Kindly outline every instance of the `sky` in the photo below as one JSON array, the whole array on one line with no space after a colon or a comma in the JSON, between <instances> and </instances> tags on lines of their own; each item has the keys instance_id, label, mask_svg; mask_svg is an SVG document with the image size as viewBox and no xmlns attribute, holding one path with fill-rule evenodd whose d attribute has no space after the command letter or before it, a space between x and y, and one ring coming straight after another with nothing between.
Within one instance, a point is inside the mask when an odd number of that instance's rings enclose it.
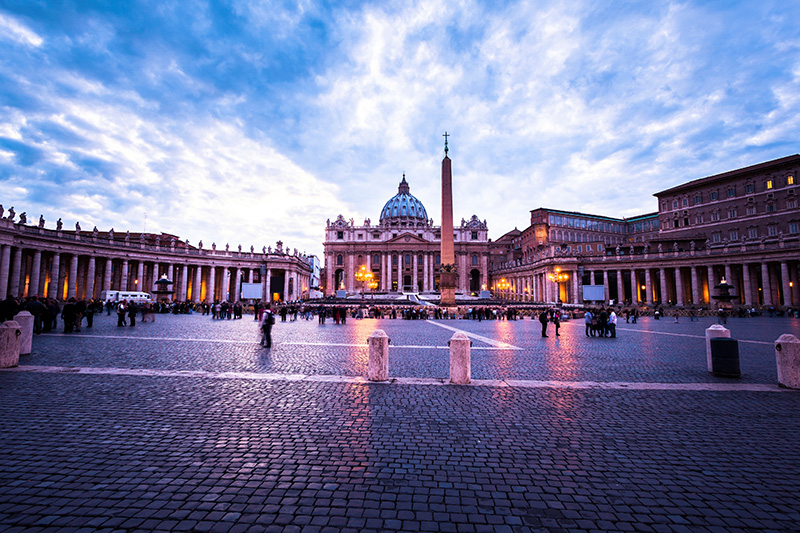
<instances>
[{"instance_id":1,"label":"sky","mask_svg":"<svg viewBox=\"0 0 800 533\"><path fill-rule=\"evenodd\" d=\"M542 0L530 1L415 0L371 2L258 1L0 1L0 203L36 223L41 213L51 229L60 217L66 229L75 227L170 233L204 246L285 246L321 256L326 221L340 214L360 224L367 218L376 224L383 204L395 194L403 174L436 225L440 225L440 177L445 131L450 134L455 224L474 215L487 222L491 239L529 225L529 210L544 207L625 218L658 210L653 194L684 182L800 152L797 119L800 107L800 2L763 0L653 1Z\"/></svg>"}]
</instances>

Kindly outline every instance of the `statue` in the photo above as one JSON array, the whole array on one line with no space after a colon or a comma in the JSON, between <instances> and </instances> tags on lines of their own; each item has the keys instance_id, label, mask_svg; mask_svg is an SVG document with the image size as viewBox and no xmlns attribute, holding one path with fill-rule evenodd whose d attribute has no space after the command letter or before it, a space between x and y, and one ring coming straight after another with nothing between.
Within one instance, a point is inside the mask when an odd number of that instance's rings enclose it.
<instances>
[{"instance_id":1,"label":"statue","mask_svg":"<svg viewBox=\"0 0 800 533\"><path fill-rule=\"evenodd\" d=\"M650 248L649 242L646 242L644 246L644 254L648 254L649 252L649 246Z\"/></svg>"},{"instance_id":2,"label":"statue","mask_svg":"<svg viewBox=\"0 0 800 533\"><path fill-rule=\"evenodd\" d=\"M327 226L330 226L330 218L328 218L327 221ZM0 217L2 213L0 211ZM1 204L0 207L2 207Z\"/></svg>"},{"instance_id":3,"label":"statue","mask_svg":"<svg viewBox=\"0 0 800 533\"><path fill-rule=\"evenodd\" d=\"M679 248L678 244L679 243L675 242L673 244L673 250L676 254L678 252Z\"/></svg>"},{"instance_id":4,"label":"statue","mask_svg":"<svg viewBox=\"0 0 800 533\"><path fill-rule=\"evenodd\" d=\"M635 248L634 245L631 245L630 248L629 255L633 256L635 252Z\"/></svg>"},{"instance_id":5,"label":"statue","mask_svg":"<svg viewBox=\"0 0 800 533\"><path fill-rule=\"evenodd\" d=\"M170 245L173 250L175 246L177 241L176 240L173 236L170 241Z\"/></svg>"},{"instance_id":6,"label":"statue","mask_svg":"<svg viewBox=\"0 0 800 533\"><path fill-rule=\"evenodd\" d=\"M262 246L262 253L265 254L267 253L267 249L265 245L263 248Z\"/></svg>"},{"instance_id":7,"label":"statue","mask_svg":"<svg viewBox=\"0 0 800 533\"><path fill-rule=\"evenodd\" d=\"M276 246L276 252L278 253L282 253L282 249L283 243L282 241L277 241Z\"/></svg>"},{"instance_id":8,"label":"statue","mask_svg":"<svg viewBox=\"0 0 800 533\"><path fill-rule=\"evenodd\" d=\"M4 209L1 203L0 206L0 218L2 218L5 210Z\"/></svg>"},{"instance_id":9,"label":"statue","mask_svg":"<svg viewBox=\"0 0 800 533\"><path fill-rule=\"evenodd\" d=\"M145 240L146 241L144 233L140 233L139 238L139 240L142 245L145 244Z\"/></svg>"},{"instance_id":10,"label":"statue","mask_svg":"<svg viewBox=\"0 0 800 533\"><path fill-rule=\"evenodd\" d=\"M92 234L95 239L97 237L99 232L97 227L95 225L92 231Z\"/></svg>"},{"instance_id":11,"label":"statue","mask_svg":"<svg viewBox=\"0 0 800 533\"><path fill-rule=\"evenodd\" d=\"M22 212L20 216L20 220L19 223L22 224L26 224L27 222L26 212Z\"/></svg>"},{"instance_id":12,"label":"statue","mask_svg":"<svg viewBox=\"0 0 800 533\"><path fill-rule=\"evenodd\" d=\"M696 248L696 244L695 241L692 240L690 243L690 249L693 253L694 252Z\"/></svg>"},{"instance_id":13,"label":"statue","mask_svg":"<svg viewBox=\"0 0 800 533\"><path fill-rule=\"evenodd\" d=\"M212 251L215 251L216 250L216 246L215 242L212 242Z\"/></svg>"},{"instance_id":14,"label":"statue","mask_svg":"<svg viewBox=\"0 0 800 533\"><path fill-rule=\"evenodd\" d=\"M294 248L293 250L294 254L292 254L296 257L298 256L298 252L297 248Z\"/></svg>"},{"instance_id":15,"label":"statue","mask_svg":"<svg viewBox=\"0 0 800 533\"><path fill-rule=\"evenodd\" d=\"M225 248L226 253L229 252L229 245L230 244L226 243Z\"/></svg>"},{"instance_id":16,"label":"statue","mask_svg":"<svg viewBox=\"0 0 800 533\"><path fill-rule=\"evenodd\" d=\"M621 251L621 248L619 244L618 244L615 249L616 255L620 255Z\"/></svg>"},{"instance_id":17,"label":"statue","mask_svg":"<svg viewBox=\"0 0 800 533\"><path fill-rule=\"evenodd\" d=\"M202 250L203 246L203 242L204 241L200 240L198 245L198 249L201 250Z\"/></svg>"},{"instance_id":18,"label":"statue","mask_svg":"<svg viewBox=\"0 0 800 533\"><path fill-rule=\"evenodd\" d=\"M242 254L241 253L242 249L242 245L240 243L238 246L238 253Z\"/></svg>"},{"instance_id":19,"label":"statue","mask_svg":"<svg viewBox=\"0 0 800 533\"><path fill-rule=\"evenodd\" d=\"M155 244L156 248L160 247L161 236L159 235L158 234L155 238Z\"/></svg>"},{"instance_id":20,"label":"statue","mask_svg":"<svg viewBox=\"0 0 800 533\"><path fill-rule=\"evenodd\" d=\"M113 227L109 230L108 235L109 242L114 240L114 231Z\"/></svg>"},{"instance_id":21,"label":"statue","mask_svg":"<svg viewBox=\"0 0 800 533\"><path fill-rule=\"evenodd\" d=\"M56 228L58 231L61 231L63 227L63 223L61 218L57 219Z\"/></svg>"},{"instance_id":22,"label":"statue","mask_svg":"<svg viewBox=\"0 0 800 533\"><path fill-rule=\"evenodd\" d=\"M659 243L657 249L659 254L663 253L663 248L662 243Z\"/></svg>"},{"instance_id":23,"label":"statue","mask_svg":"<svg viewBox=\"0 0 800 533\"><path fill-rule=\"evenodd\" d=\"M7 218L9 220L13 222L15 217L15 211L13 205L9 210L9 214Z\"/></svg>"},{"instance_id":24,"label":"statue","mask_svg":"<svg viewBox=\"0 0 800 533\"><path fill-rule=\"evenodd\" d=\"M128 230L127 229L126 234L124 240L125 243L128 244L129 244L130 240L130 231Z\"/></svg>"},{"instance_id":25,"label":"statue","mask_svg":"<svg viewBox=\"0 0 800 533\"><path fill-rule=\"evenodd\" d=\"M272 249L270 245L268 248L267 246L267 250L270 255L272 253Z\"/></svg>"},{"instance_id":26,"label":"statue","mask_svg":"<svg viewBox=\"0 0 800 533\"><path fill-rule=\"evenodd\" d=\"M250 247L250 253L253 254L254 252L254 247L252 244Z\"/></svg>"},{"instance_id":27,"label":"statue","mask_svg":"<svg viewBox=\"0 0 800 533\"><path fill-rule=\"evenodd\" d=\"M38 225L39 228L44 228L45 224L45 219L43 218L43 214L40 214Z\"/></svg>"},{"instance_id":28,"label":"statue","mask_svg":"<svg viewBox=\"0 0 800 533\"><path fill-rule=\"evenodd\" d=\"M187 251L187 253L190 247L190 243L188 237L185 242L185 247Z\"/></svg>"},{"instance_id":29,"label":"statue","mask_svg":"<svg viewBox=\"0 0 800 533\"><path fill-rule=\"evenodd\" d=\"M75 228L76 233L80 233L81 231L81 227L79 223L79 222L76 221Z\"/></svg>"}]
</instances>

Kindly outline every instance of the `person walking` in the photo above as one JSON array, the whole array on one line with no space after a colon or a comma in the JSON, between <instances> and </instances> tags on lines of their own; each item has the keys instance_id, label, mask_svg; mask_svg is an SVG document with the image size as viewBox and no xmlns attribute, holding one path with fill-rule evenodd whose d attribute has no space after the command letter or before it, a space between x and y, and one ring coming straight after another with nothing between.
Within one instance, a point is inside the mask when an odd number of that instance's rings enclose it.
<instances>
[{"instance_id":1,"label":"person walking","mask_svg":"<svg viewBox=\"0 0 800 533\"><path fill-rule=\"evenodd\" d=\"M560 335L559 331L560 329L560 311L556 311L553 316L553 321L555 328L555 334L558 338Z\"/></svg>"},{"instance_id":2,"label":"person walking","mask_svg":"<svg viewBox=\"0 0 800 533\"><path fill-rule=\"evenodd\" d=\"M271 334L272 328L275 323L275 317L270 308L266 308L262 316L261 327L262 332L262 336L261 345L267 348L271 348L272 343L272 339Z\"/></svg>"},{"instance_id":3,"label":"person walking","mask_svg":"<svg viewBox=\"0 0 800 533\"><path fill-rule=\"evenodd\" d=\"M539 316L539 320L541 324L542 330L542 337L548 337L547 332L548 317L548 313L547 310L543 310L540 314Z\"/></svg>"},{"instance_id":4,"label":"person walking","mask_svg":"<svg viewBox=\"0 0 800 533\"><path fill-rule=\"evenodd\" d=\"M616 338L616 327L618 318L616 314L613 309L609 309L608 326L611 338Z\"/></svg>"}]
</instances>

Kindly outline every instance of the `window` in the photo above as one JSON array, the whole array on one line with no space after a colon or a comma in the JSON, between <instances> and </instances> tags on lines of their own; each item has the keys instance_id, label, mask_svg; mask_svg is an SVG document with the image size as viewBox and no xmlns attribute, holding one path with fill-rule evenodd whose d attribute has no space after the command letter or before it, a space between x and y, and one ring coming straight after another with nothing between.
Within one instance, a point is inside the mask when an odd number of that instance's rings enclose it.
<instances>
[{"instance_id":1,"label":"window","mask_svg":"<svg viewBox=\"0 0 800 533\"><path fill-rule=\"evenodd\" d=\"M794 209L798 206L797 205L796 199L792 198L787 200L787 208L790 209Z\"/></svg>"},{"instance_id":2,"label":"window","mask_svg":"<svg viewBox=\"0 0 800 533\"><path fill-rule=\"evenodd\" d=\"M800 224L797 223L799 222L790 222L789 225L789 233L792 234L796 234L800 232Z\"/></svg>"},{"instance_id":3,"label":"window","mask_svg":"<svg viewBox=\"0 0 800 533\"><path fill-rule=\"evenodd\" d=\"M406 254L404 258L404 266L408 266L411 265L411 258L410 254Z\"/></svg>"},{"instance_id":4,"label":"window","mask_svg":"<svg viewBox=\"0 0 800 533\"><path fill-rule=\"evenodd\" d=\"M733 186L727 188L726 193L727 197L730 198L735 196L735 187Z\"/></svg>"},{"instance_id":5,"label":"window","mask_svg":"<svg viewBox=\"0 0 800 533\"><path fill-rule=\"evenodd\" d=\"M711 221L719 221L719 212L717 211L713 211L711 214Z\"/></svg>"},{"instance_id":6,"label":"window","mask_svg":"<svg viewBox=\"0 0 800 533\"><path fill-rule=\"evenodd\" d=\"M768 213L772 213L776 211L776 208L774 203L771 203L766 205L766 212Z\"/></svg>"},{"instance_id":7,"label":"window","mask_svg":"<svg viewBox=\"0 0 800 533\"><path fill-rule=\"evenodd\" d=\"M695 205L703 203L702 202L702 194L699 194L695 196L694 201Z\"/></svg>"},{"instance_id":8,"label":"window","mask_svg":"<svg viewBox=\"0 0 800 533\"><path fill-rule=\"evenodd\" d=\"M675 201L674 199L672 205L673 209L677 209L679 206L679 205L677 198Z\"/></svg>"},{"instance_id":9,"label":"window","mask_svg":"<svg viewBox=\"0 0 800 533\"><path fill-rule=\"evenodd\" d=\"M712 239L711 239L713 243L717 243L721 242L721 235L719 232L715 232L713 233L712 234Z\"/></svg>"},{"instance_id":10,"label":"window","mask_svg":"<svg viewBox=\"0 0 800 533\"><path fill-rule=\"evenodd\" d=\"M436 265L440 265L441 263L441 259L440 254L436 254L435 259L435 263Z\"/></svg>"},{"instance_id":11,"label":"window","mask_svg":"<svg viewBox=\"0 0 800 533\"><path fill-rule=\"evenodd\" d=\"M683 198L682 201L682 206L686 207L687 205L688 207L688 198Z\"/></svg>"},{"instance_id":12,"label":"window","mask_svg":"<svg viewBox=\"0 0 800 533\"><path fill-rule=\"evenodd\" d=\"M748 216L752 216L756 214L756 209L755 205L750 205L746 206L746 213Z\"/></svg>"},{"instance_id":13,"label":"window","mask_svg":"<svg viewBox=\"0 0 800 533\"><path fill-rule=\"evenodd\" d=\"M792 175L788 175L787 178L787 185L794 185L794 176Z\"/></svg>"},{"instance_id":14,"label":"window","mask_svg":"<svg viewBox=\"0 0 800 533\"><path fill-rule=\"evenodd\" d=\"M589 244L586 245L586 250L587 252L591 252L592 250L592 246Z\"/></svg>"},{"instance_id":15,"label":"window","mask_svg":"<svg viewBox=\"0 0 800 533\"><path fill-rule=\"evenodd\" d=\"M478 240L478 232L476 231L472 231L471 234L471 240Z\"/></svg>"},{"instance_id":16,"label":"window","mask_svg":"<svg viewBox=\"0 0 800 533\"><path fill-rule=\"evenodd\" d=\"M777 236L778 231L777 230L777 226L775 225L772 225L768 226L768 236Z\"/></svg>"},{"instance_id":17,"label":"window","mask_svg":"<svg viewBox=\"0 0 800 533\"><path fill-rule=\"evenodd\" d=\"M343 231L337 231L337 240L342 240L344 238L343 235Z\"/></svg>"},{"instance_id":18,"label":"window","mask_svg":"<svg viewBox=\"0 0 800 533\"><path fill-rule=\"evenodd\" d=\"M736 229L731 229L729 233L729 239L732 241L737 241L739 237L738 234L738 230Z\"/></svg>"},{"instance_id":19,"label":"window","mask_svg":"<svg viewBox=\"0 0 800 533\"><path fill-rule=\"evenodd\" d=\"M393 266L397 266L398 262L398 256L394 255L392 257L392 264Z\"/></svg>"},{"instance_id":20,"label":"window","mask_svg":"<svg viewBox=\"0 0 800 533\"><path fill-rule=\"evenodd\" d=\"M598 251L601 251L601 253L603 249L603 245L599 244L598 245Z\"/></svg>"},{"instance_id":21,"label":"window","mask_svg":"<svg viewBox=\"0 0 800 533\"><path fill-rule=\"evenodd\" d=\"M478 258L477 254L473 254L472 257L472 265L478 265Z\"/></svg>"},{"instance_id":22,"label":"window","mask_svg":"<svg viewBox=\"0 0 800 533\"><path fill-rule=\"evenodd\" d=\"M768 190L773 189L773 181L772 179L768 179L766 182L766 184L765 189Z\"/></svg>"},{"instance_id":23,"label":"window","mask_svg":"<svg viewBox=\"0 0 800 533\"><path fill-rule=\"evenodd\" d=\"M338 256L337 254L337 259L336 264L339 265L343 265L343 257L340 253Z\"/></svg>"},{"instance_id":24,"label":"window","mask_svg":"<svg viewBox=\"0 0 800 533\"><path fill-rule=\"evenodd\" d=\"M752 227L748 228L748 238L753 239L759 238L758 237L758 231L757 227Z\"/></svg>"},{"instance_id":25,"label":"window","mask_svg":"<svg viewBox=\"0 0 800 533\"><path fill-rule=\"evenodd\" d=\"M359 234L361 233L357 234L357 239L359 240L363 240L363 234Z\"/></svg>"},{"instance_id":26,"label":"window","mask_svg":"<svg viewBox=\"0 0 800 533\"><path fill-rule=\"evenodd\" d=\"M380 263L380 259L379 255L374 255L372 261L373 265L377 265Z\"/></svg>"},{"instance_id":27,"label":"window","mask_svg":"<svg viewBox=\"0 0 800 533\"><path fill-rule=\"evenodd\" d=\"M736 218L738 213L738 211L736 207L732 207L728 209L728 217L729 219Z\"/></svg>"},{"instance_id":28,"label":"window","mask_svg":"<svg viewBox=\"0 0 800 533\"><path fill-rule=\"evenodd\" d=\"M710 194L710 199L714 201L718 199L718 195L717 191L711 191Z\"/></svg>"}]
</instances>

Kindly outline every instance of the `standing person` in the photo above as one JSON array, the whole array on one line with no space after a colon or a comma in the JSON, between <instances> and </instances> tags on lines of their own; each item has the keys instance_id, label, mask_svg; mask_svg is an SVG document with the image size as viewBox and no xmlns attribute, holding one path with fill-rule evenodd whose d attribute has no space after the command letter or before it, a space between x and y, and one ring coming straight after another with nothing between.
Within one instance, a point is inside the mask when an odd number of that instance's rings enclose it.
<instances>
[{"instance_id":1,"label":"standing person","mask_svg":"<svg viewBox=\"0 0 800 533\"><path fill-rule=\"evenodd\" d=\"M122 327L126 325L125 317L127 308L126 303L126 299L118 303L117 310L118 321L117 326Z\"/></svg>"},{"instance_id":2,"label":"standing person","mask_svg":"<svg viewBox=\"0 0 800 533\"><path fill-rule=\"evenodd\" d=\"M62 318L64 322L64 333L72 333L74 329L76 316L75 301L75 297L70 297L67 303L63 306L62 311Z\"/></svg>"},{"instance_id":3,"label":"standing person","mask_svg":"<svg viewBox=\"0 0 800 533\"><path fill-rule=\"evenodd\" d=\"M560 336L559 329L560 331L560 311L556 310L553 316L553 321L555 328L555 334L557 337Z\"/></svg>"},{"instance_id":4,"label":"standing person","mask_svg":"<svg viewBox=\"0 0 800 533\"><path fill-rule=\"evenodd\" d=\"M540 314L539 316L539 320L541 324L542 330L542 337L548 337L547 333L548 315L547 310L543 310Z\"/></svg>"},{"instance_id":5,"label":"standing person","mask_svg":"<svg viewBox=\"0 0 800 533\"><path fill-rule=\"evenodd\" d=\"M136 315L138 312L138 306L133 300L128 307L128 316L130 319L130 327L134 327L136 322Z\"/></svg>"},{"instance_id":6,"label":"standing person","mask_svg":"<svg viewBox=\"0 0 800 533\"><path fill-rule=\"evenodd\" d=\"M599 314L598 327L598 333L600 337L606 337L608 334L608 314L605 309L601 309Z\"/></svg>"},{"instance_id":7,"label":"standing person","mask_svg":"<svg viewBox=\"0 0 800 533\"><path fill-rule=\"evenodd\" d=\"M610 333L611 338L616 338L616 332L617 316L611 307L609 310L608 326Z\"/></svg>"},{"instance_id":8,"label":"standing person","mask_svg":"<svg viewBox=\"0 0 800 533\"><path fill-rule=\"evenodd\" d=\"M591 335L592 326L592 322L593 316L590 310L586 310L584 317L585 323L585 334L587 337Z\"/></svg>"},{"instance_id":9,"label":"standing person","mask_svg":"<svg viewBox=\"0 0 800 533\"><path fill-rule=\"evenodd\" d=\"M632 312L632 323L635 324L637 323L638 317L638 311L635 307Z\"/></svg>"},{"instance_id":10,"label":"standing person","mask_svg":"<svg viewBox=\"0 0 800 533\"><path fill-rule=\"evenodd\" d=\"M267 348L271 348L272 343L272 339L271 334L272 328L275 323L275 317L270 308L267 308L263 314L261 324L262 336L261 345Z\"/></svg>"}]
</instances>

